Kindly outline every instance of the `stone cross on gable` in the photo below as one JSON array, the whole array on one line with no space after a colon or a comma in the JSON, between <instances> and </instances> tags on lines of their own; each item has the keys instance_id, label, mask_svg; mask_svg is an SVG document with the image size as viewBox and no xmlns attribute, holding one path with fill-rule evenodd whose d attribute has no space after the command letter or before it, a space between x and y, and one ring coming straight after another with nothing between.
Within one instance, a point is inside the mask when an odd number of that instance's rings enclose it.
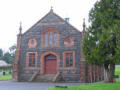
<instances>
[{"instance_id":1,"label":"stone cross on gable","mask_svg":"<svg viewBox=\"0 0 120 90\"><path fill-rule=\"evenodd\" d=\"M53 6L54 0L50 0L51 4L51 10L53 10Z\"/></svg>"}]
</instances>

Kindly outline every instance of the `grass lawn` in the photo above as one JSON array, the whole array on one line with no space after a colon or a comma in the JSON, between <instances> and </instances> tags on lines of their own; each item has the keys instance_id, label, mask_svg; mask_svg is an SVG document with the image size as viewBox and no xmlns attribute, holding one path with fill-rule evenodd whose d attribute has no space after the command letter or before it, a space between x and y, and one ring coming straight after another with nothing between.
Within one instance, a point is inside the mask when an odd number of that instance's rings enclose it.
<instances>
[{"instance_id":1,"label":"grass lawn","mask_svg":"<svg viewBox=\"0 0 120 90\"><path fill-rule=\"evenodd\" d=\"M116 66L115 71L115 75L120 75L120 66Z\"/></svg>"},{"instance_id":2,"label":"grass lawn","mask_svg":"<svg viewBox=\"0 0 120 90\"><path fill-rule=\"evenodd\" d=\"M115 82L120 84L120 78L117 78L116 80L117 81Z\"/></svg>"},{"instance_id":3,"label":"grass lawn","mask_svg":"<svg viewBox=\"0 0 120 90\"><path fill-rule=\"evenodd\" d=\"M73 86L69 86L69 87L64 89L62 88L52 87L54 88L49 88L46 90L120 90L120 84L116 83L118 84L97 84L87 85Z\"/></svg>"},{"instance_id":4,"label":"grass lawn","mask_svg":"<svg viewBox=\"0 0 120 90\"><path fill-rule=\"evenodd\" d=\"M120 90L120 78L118 78L117 77L116 82L115 84L110 83L106 83L94 84L85 85L75 86L68 86L70 87L63 89L65 88L61 88L55 87L49 88L46 90ZM115 75L120 75L120 66L116 66L115 71Z\"/></svg>"},{"instance_id":5,"label":"grass lawn","mask_svg":"<svg viewBox=\"0 0 120 90\"><path fill-rule=\"evenodd\" d=\"M11 80L12 79L12 75L10 74L8 75L0 76L0 80Z\"/></svg>"},{"instance_id":6,"label":"grass lawn","mask_svg":"<svg viewBox=\"0 0 120 90\"><path fill-rule=\"evenodd\" d=\"M115 75L120 75L120 66L116 66L115 71ZM120 78L117 78L116 81L118 83L120 83Z\"/></svg>"}]
</instances>

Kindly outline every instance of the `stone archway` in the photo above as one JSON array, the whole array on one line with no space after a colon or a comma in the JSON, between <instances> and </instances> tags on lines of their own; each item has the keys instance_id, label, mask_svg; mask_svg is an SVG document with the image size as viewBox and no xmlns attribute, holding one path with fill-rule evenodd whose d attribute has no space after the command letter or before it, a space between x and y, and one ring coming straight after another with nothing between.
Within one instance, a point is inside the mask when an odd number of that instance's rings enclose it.
<instances>
[{"instance_id":1,"label":"stone archway","mask_svg":"<svg viewBox=\"0 0 120 90\"><path fill-rule=\"evenodd\" d=\"M40 59L41 65L41 74L52 74L53 72L54 74L57 73L59 66L60 57L59 56L57 53L51 51L47 51L49 52L46 52L42 54ZM56 61L53 61L51 62L56 63L56 64L55 68L56 66L56 71L54 72L54 71L50 73L51 72L49 72L46 73L45 69L46 69L46 61L45 57L49 55L52 55L56 57ZM47 62L48 64L50 61Z\"/></svg>"}]
</instances>

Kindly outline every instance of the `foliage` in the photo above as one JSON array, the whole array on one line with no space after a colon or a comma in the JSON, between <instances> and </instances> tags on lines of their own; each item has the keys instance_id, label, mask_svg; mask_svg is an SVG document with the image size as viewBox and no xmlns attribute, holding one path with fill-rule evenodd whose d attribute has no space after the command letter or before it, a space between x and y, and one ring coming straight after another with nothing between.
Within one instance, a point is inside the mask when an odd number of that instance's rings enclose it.
<instances>
[{"instance_id":1,"label":"foliage","mask_svg":"<svg viewBox=\"0 0 120 90\"><path fill-rule=\"evenodd\" d=\"M91 10L89 14L89 21L91 22L91 26L88 29L86 37L84 39L83 44L83 52L85 56L87 62L91 64L102 65L104 64L104 66L107 72L108 72L112 80L113 75L114 77L115 63L116 63L120 62L120 27L120 0L100 0L96 2L94 6Z\"/></svg>"},{"instance_id":2,"label":"foliage","mask_svg":"<svg viewBox=\"0 0 120 90\"><path fill-rule=\"evenodd\" d=\"M12 56L15 56L16 45L14 45L10 47L9 50Z\"/></svg>"},{"instance_id":3,"label":"foliage","mask_svg":"<svg viewBox=\"0 0 120 90\"><path fill-rule=\"evenodd\" d=\"M12 59L13 59L10 53L8 52L6 52L3 57L3 61L4 60L8 63L12 63Z\"/></svg>"},{"instance_id":4,"label":"foliage","mask_svg":"<svg viewBox=\"0 0 120 90\"><path fill-rule=\"evenodd\" d=\"M0 49L0 59L2 59L3 55L3 51L4 50Z\"/></svg>"},{"instance_id":5,"label":"foliage","mask_svg":"<svg viewBox=\"0 0 120 90\"><path fill-rule=\"evenodd\" d=\"M14 59L15 55L16 45L14 45L10 47L8 52L5 52L5 54L1 48L0 51L0 58L1 60L5 60L7 63L11 64Z\"/></svg>"},{"instance_id":6,"label":"foliage","mask_svg":"<svg viewBox=\"0 0 120 90\"><path fill-rule=\"evenodd\" d=\"M86 60L90 63L97 64L104 64L105 62L108 63L112 63L110 62L116 63L120 62L120 51L119 53L120 47L120 27L119 29L120 23L120 1L118 0L101 0L97 2L96 2L95 6L91 10L89 14L89 19L91 23L91 25L88 30L87 32L87 36L84 40L84 43L83 52L86 56Z\"/></svg>"},{"instance_id":7,"label":"foliage","mask_svg":"<svg viewBox=\"0 0 120 90\"><path fill-rule=\"evenodd\" d=\"M86 85L74 86L69 86L69 87L64 89L62 88L55 88L55 87L47 89L48 90L120 90L120 85L118 84L94 84L90 85Z\"/></svg>"}]
</instances>

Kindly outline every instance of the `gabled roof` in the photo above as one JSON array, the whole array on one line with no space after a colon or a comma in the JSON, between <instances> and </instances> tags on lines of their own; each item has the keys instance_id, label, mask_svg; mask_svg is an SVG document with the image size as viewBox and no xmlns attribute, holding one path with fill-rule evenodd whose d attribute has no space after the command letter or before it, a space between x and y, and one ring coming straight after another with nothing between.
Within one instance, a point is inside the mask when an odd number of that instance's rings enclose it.
<instances>
[{"instance_id":1,"label":"gabled roof","mask_svg":"<svg viewBox=\"0 0 120 90\"><path fill-rule=\"evenodd\" d=\"M65 21L65 20L55 13L54 14L53 10L50 10L45 16L36 23L24 33L23 34L27 33L27 32L33 28L34 28L41 25L46 23L50 23L63 22L68 25L75 30L77 30L79 32L81 32L74 27L69 23Z\"/></svg>"}]
</instances>

